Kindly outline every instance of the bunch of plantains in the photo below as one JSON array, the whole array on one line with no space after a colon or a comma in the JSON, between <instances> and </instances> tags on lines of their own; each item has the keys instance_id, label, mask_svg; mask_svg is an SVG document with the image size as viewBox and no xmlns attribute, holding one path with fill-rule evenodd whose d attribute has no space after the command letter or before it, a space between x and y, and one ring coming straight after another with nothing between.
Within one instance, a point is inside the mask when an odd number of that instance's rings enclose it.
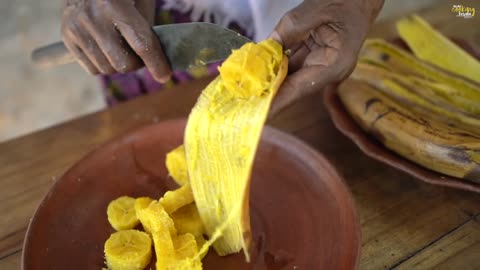
<instances>
[{"instance_id":1,"label":"bunch of plantains","mask_svg":"<svg viewBox=\"0 0 480 270\"><path fill-rule=\"evenodd\" d=\"M377 139L386 147L407 159L429 169L443 174L480 183L480 62L433 28L420 17L413 15L397 21L397 29L401 38L406 42L411 52L384 40L376 39L367 40L362 48L356 68L350 77L339 87L338 94L347 111L363 129Z\"/></svg>"}]
</instances>

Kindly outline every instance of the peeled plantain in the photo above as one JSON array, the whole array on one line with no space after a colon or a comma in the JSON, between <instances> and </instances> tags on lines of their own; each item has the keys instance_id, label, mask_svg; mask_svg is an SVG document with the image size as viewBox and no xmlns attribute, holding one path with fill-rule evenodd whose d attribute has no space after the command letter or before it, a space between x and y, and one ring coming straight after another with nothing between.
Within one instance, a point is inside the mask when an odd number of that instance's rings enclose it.
<instances>
[{"instance_id":1,"label":"peeled plantain","mask_svg":"<svg viewBox=\"0 0 480 270\"><path fill-rule=\"evenodd\" d=\"M480 182L480 162L478 158L480 153L480 136L445 124L434 120L424 115L414 114L405 106L389 97L365 82L349 79L339 87L338 92L340 98L347 110L363 129L377 138L386 147L404 157L429 169L451 176Z\"/></svg>"},{"instance_id":2,"label":"peeled plantain","mask_svg":"<svg viewBox=\"0 0 480 270\"><path fill-rule=\"evenodd\" d=\"M251 237L249 210L249 193L251 169L263 126L273 98L286 75L287 69L287 61L280 44L273 40L267 40L257 44L249 43L234 51L219 69L220 75L205 88L189 116L184 140L190 183L199 213L209 238L222 227L221 236L212 244L218 255L226 255L243 250L248 262Z\"/></svg>"}]
</instances>

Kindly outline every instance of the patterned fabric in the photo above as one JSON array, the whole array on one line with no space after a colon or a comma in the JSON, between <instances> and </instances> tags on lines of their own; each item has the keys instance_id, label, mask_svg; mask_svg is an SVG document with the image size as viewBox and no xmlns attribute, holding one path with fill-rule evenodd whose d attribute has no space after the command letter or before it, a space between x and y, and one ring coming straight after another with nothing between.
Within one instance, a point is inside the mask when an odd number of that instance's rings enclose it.
<instances>
[{"instance_id":1,"label":"patterned fabric","mask_svg":"<svg viewBox=\"0 0 480 270\"><path fill-rule=\"evenodd\" d=\"M218 74L218 66L222 63L215 63L205 66L196 68L186 71L174 73L170 81L164 84L156 82L148 70L144 68L137 71L123 74L105 75L100 76L101 83L108 106L112 106L118 103L143 95L189 81L207 76ZM157 0L156 11L155 25L164 24L180 23L191 22L191 11L183 12L176 10L163 10L164 0ZM230 23L227 27L252 39L252 33L247 34L245 29L243 29L234 23ZM213 21L214 17L206 19L204 14L199 21Z\"/></svg>"}]
</instances>

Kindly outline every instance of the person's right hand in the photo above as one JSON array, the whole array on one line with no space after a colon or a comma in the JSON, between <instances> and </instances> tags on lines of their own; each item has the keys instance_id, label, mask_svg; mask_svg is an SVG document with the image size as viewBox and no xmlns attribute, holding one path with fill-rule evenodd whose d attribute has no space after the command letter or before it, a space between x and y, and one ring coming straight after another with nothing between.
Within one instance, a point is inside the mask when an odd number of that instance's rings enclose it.
<instances>
[{"instance_id":1,"label":"person's right hand","mask_svg":"<svg viewBox=\"0 0 480 270\"><path fill-rule=\"evenodd\" d=\"M154 78L162 83L170 79L171 71L163 53L158 39L152 30L153 16L155 0L65 0L62 23L62 37L66 46L86 70L92 74L102 74L123 73L135 70L145 65Z\"/></svg>"}]
</instances>

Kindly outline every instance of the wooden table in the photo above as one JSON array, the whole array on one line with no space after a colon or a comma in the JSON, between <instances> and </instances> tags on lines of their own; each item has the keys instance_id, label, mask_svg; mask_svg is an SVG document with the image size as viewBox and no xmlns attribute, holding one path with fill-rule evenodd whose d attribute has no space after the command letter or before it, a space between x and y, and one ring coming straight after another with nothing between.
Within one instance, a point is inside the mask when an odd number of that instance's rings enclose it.
<instances>
[{"instance_id":1,"label":"wooden table","mask_svg":"<svg viewBox=\"0 0 480 270\"><path fill-rule=\"evenodd\" d=\"M362 246L361 269L480 269L480 195L425 184L403 173L385 166L367 157L334 128L321 102L321 93L301 101L272 119L269 124L299 137L326 155L335 165L346 180L355 198L360 215L362 230ZM39 202L54 182L67 169L88 152L106 141L127 131L145 125L171 118L186 116L203 86L209 81L202 80L197 82L158 92L149 96L139 98L111 109L83 117L33 134L0 144L0 269L19 269L22 245L28 223ZM451 4L420 12L425 17L447 32L471 40L480 46L480 36L478 18L468 20L456 18L450 13ZM385 22L374 27L370 36L387 37L393 35L391 23Z\"/></svg>"}]
</instances>

